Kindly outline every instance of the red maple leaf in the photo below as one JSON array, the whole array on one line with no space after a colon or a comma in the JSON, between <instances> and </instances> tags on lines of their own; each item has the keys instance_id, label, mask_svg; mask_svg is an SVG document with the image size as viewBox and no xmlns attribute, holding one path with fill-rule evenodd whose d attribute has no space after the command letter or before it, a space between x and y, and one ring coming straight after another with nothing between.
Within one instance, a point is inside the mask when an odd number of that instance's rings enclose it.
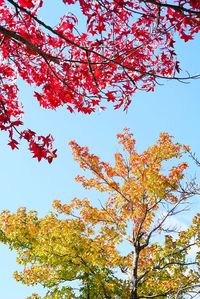
<instances>
[{"instance_id":1,"label":"red maple leaf","mask_svg":"<svg viewBox=\"0 0 200 299\"><path fill-rule=\"evenodd\" d=\"M19 144L16 140L13 139L7 144L13 149L11 150L18 149L18 144Z\"/></svg>"},{"instance_id":2,"label":"red maple leaf","mask_svg":"<svg viewBox=\"0 0 200 299\"><path fill-rule=\"evenodd\" d=\"M31 1L33 0L18 0L20 5L27 8L33 8L34 6L33 2Z\"/></svg>"}]
</instances>

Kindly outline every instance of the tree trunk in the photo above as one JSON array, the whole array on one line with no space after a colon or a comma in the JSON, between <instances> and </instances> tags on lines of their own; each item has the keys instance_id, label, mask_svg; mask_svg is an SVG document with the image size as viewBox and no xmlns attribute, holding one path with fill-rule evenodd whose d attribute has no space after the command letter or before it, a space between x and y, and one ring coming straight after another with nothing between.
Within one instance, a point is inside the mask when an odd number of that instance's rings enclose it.
<instances>
[{"instance_id":1,"label":"tree trunk","mask_svg":"<svg viewBox=\"0 0 200 299\"><path fill-rule=\"evenodd\" d=\"M130 299L137 299L137 295L138 279L137 275L138 269L138 263L139 253L139 249L138 251L136 247L135 248L133 255L133 269L132 271L131 286L132 284Z\"/></svg>"}]
</instances>

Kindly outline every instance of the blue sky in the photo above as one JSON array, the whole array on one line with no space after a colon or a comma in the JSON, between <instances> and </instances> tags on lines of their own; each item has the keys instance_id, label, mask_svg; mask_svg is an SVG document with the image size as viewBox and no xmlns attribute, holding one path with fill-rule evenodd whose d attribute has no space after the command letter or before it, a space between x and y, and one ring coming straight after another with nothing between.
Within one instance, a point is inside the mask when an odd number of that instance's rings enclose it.
<instances>
[{"instance_id":1,"label":"blue sky","mask_svg":"<svg viewBox=\"0 0 200 299\"><path fill-rule=\"evenodd\" d=\"M138 150L143 150L155 142L160 132L166 131L173 135L178 142L191 145L193 151L200 157L200 101L199 97L200 91L200 80L193 80L188 84L184 84L174 81L163 81L164 86L157 86L155 93L136 93L127 114L121 110L115 111L109 106L106 112L98 112L92 115L71 114L63 108L56 111L42 110L32 95L32 90L23 84L21 84L20 96L22 100L26 114L24 120L25 126L43 134L52 133L55 138L55 145L59 150L57 159L50 166L46 161L38 163L27 150L26 144L22 145L19 151L12 151L6 145L5 135L1 135L0 146L0 159L1 171L0 175L1 189L0 211L7 209L15 212L18 207L24 206L38 211L40 215L45 215L51 208L52 199L59 199L64 202L69 201L75 196L81 198L85 196L89 198L95 196L89 191L83 190L81 186L74 182L73 178L80 172L77 164L73 161L68 142L73 139L81 145L87 145L95 154L99 154L103 159L111 161L114 153L119 150L115 136L126 127L130 127L135 136ZM22 299L34 292L37 288L29 288L15 282L12 276L13 271L17 269L17 265L15 261L15 254L10 252L5 246L0 245L0 281L1 297L7 299ZM198 73L200 66L199 54L200 48L200 38L186 44L179 42L177 48L182 65L182 69L188 70L192 73ZM58 5L53 16L50 6L43 14L44 19L53 22L57 15L63 12L62 7ZM194 210L199 210L200 205L197 201L190 212L182 217L187 224L190 220ZM191 175L196 172L195 166L190 168Z\"/></svg>"}]
</instances>

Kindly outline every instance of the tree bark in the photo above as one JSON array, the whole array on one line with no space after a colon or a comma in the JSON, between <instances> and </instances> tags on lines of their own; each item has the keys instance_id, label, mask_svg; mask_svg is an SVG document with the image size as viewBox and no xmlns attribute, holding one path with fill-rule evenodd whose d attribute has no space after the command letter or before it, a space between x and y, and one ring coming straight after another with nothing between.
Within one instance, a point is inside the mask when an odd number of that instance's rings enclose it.
<instances>
[{"instance_id":1,"label":"tree bark","mask_svg":"<svg viewBox=\"0 0 200 299\"><path fill-rule=\"evenodd\" d=\"M131 283L132 285L130 299L137 299L138 295L137 297L138 285L138 267L139 251L138 249L135 245L135 249L133 255L133 262L132 279Z\"/></svg>"}]
</instances>

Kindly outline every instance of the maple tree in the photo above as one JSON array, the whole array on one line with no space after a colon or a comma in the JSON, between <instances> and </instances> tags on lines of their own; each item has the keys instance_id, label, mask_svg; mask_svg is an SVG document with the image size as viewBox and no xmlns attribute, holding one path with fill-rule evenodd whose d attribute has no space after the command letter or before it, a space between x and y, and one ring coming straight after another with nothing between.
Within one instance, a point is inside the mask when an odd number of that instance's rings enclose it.
<instances>
[{"instance_id":1,"label":"maple tree","mask_svg":"<svg viewBox=\"0 0 200 299\"><path fill-rule=\"evenodd\" d=\"M127 108L131 101L132 95L138 90L153 91L159 78L178 79L196 78L200 76L180 76L176 75L181 71L175 48L175 34L186 42L194 38L200 27L200 0L192 0L167 1L159 0L130 1L122 0L98 0L94 1L86 0L62 0L68 11L71 4L83 13L80 23L77 16L68 12L63 15L54 28L40 18L40 10L43 6L45 1L39 0L0 0L0 35L1 55L0 72L1 84L0 107L0 129L8 132L9 146L13 149L18 148L21 139L27 140L29 149L37 160L46 159L51 163L56 156L56 152L53 148L53 138L50 134L46 137L37 134L29 129L21 129L23 112L22 106L18 97L18 77L34 87L34 96L42 107L52 109L65 105L70 112L77 111L84 113L93 113L97 108L104 109L107 101L113 103L115 109L122 107Z\"/></svg>"},{"instance_id":2,"label":"maple tree","mask_svg":"<svg viewBox=\"0 0 200 299\"><path fill-rule=\"evenodd\" d=\"M18 253L17 262L24 267L23 271L13 273L16 280L28 285L40 284L49 289L44 298L111 298L133 299L146 298L174 298L179 299L196 297L200 288L199 261L199 253L194 254L191 258L187 257L190 250L200 247L200 214L195 215L188 229L176 231L175 227L170 227L170 222L176 214L183 212L189 198L200 190L191 185L184 187L182 182L187 165L185 161L166 169L167 162L172 159L175 165L175 158L180 159L183 154L189 150L186 146L173 142L172 137L166 133L161 134L156 144L150 147L140 154L136 151L134 137L127 128L123 133L118 135L118 140L124 150L115 154L115 165L103 161L97 156L90 153L87 147L81 147L74 140L70 144L74 157L82 169L90 172L91 176L87 177L78 175L75 179L87 189L93 188L107 195L102 197L101 201L93 204L86 198L82 199L74 198L70 203L62 204L58 199L53 202L54 211L42 218L34 211L27 212L25 208L21 208L14 214L4 210L0 215L0 240ZM30 298L35 299L42 298L34 293ZM163 162L166 167L163 171Z\"/></svg>"}]
</instances>

